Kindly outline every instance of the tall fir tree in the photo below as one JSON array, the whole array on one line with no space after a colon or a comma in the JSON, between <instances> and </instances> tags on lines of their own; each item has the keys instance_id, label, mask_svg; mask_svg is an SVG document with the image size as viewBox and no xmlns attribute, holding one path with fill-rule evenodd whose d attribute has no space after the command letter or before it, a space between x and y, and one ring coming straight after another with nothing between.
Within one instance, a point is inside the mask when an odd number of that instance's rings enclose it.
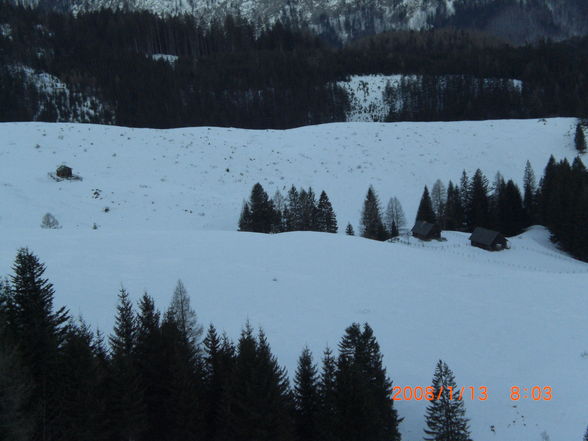
<instances>
[{"instance_id":1,"label":"tall fir tree","mask_svg":"<svg viewBox=\"0 0 588 441\"><path fill-rule=\"evenodd\" d=\"M586 141L584 131L581 123L576 124L575 140L575 144L576 148L579 153L585 153L587 148L586 145Z\"/></svg>"},{"instance_id":2,"label":"tall fir tree","mask_svg":"<svg viewBox=\"0 0 588 441\"><path fill-rule=\"evenodd\" d=\"M361 220L361 235L365 238L383 241L389 237L384 226L380 213L380 204L376 193L372 186L370 186L367 193L364 203Z\"/></svg>"},{"instance_id":3,"label":"tall fir tree","mask_svg":"<svg viewBox=\"0 0 588 441\"><path fill-rule=\"evenodd\" d=\"M63 380L59 367L61 353L67 330L68 313L65 308L53 310L54 292L52 284L43 277L46 269L36 256L25 247L18 251L13 268L14 273L11 278L7 304L7 317L8 329L19 349L25 371L29 372L32 383L31 395L25 412L35 416L31 422L33 429L33 438L42 441L56 440L59 435L57 424L61 411L57 393Z\"/></svg>"},{"instance_id":4,"label":"tall fir tree","mask_svg":"<svg viewBox=\"0 0 588 441\"><path fill-rule=\"evenodd\" d=\"M135 356L135 352L137 340L137 320L129 294L125 289L121 288L118 297L119 301L116 314L114 332L109 338L111 350L111 390L109 407L110 411L110 420L113 436L124 441L136 441L146 429L146 412L143 393L142 382L137 367Z\"/></svg>"},{"instance_id":5,"label":"tall fir tree","mask_svg":"<svg viewBox=\"0 0 588 441\"><path fill-rule=\"evenodd\" d=\"M530 226L538 222L537 203L537 188L535 174L530 162L531 161L527 161L525 167L523 179L523 188L524 194L523 199L523 203L525 218L525 226Z\"/></svg>"},{"instance_id":6,"label":"tall fir tree","mask_svg":"<svg viewBox=\"0 0 588 441\"><path fill-rule=\"evenodd\" d=\"M325 441L337 441L338 425L337 400L336 365L336 360L330 348L327 347L324 352L322 362L322 367L318 387L320 403L320 424L319 426L320 438Z\"/></svg>"},{"instance_id":7,"label":"tall fir tree","mask_svg":"<svg viewBox=\"0 0 588 441\"><path fill-rule=\"evenodd\" d=\"M172 298L168 313L172 315L175 322L180 329L181 333L186 336L191 345L198 348L203 331L202 327L198 322L196 313L190 305L190 298L186 289L182 281L178 279Z\"/></svg>"},{"instance_id":8,"label":"tall fir tree","mask_svg":"<svg viewBox=\"0 0 588 441\"><path fill-rule=\"evenodd\" d=\"M294 388L293 392L295 407L295 417L296 433L299 440L312 441L317 441L321 438L319 433L320 421L320 404L318 388L318 374L317 369L312 360L312 355L309 349L305 348L299 358L294 380Z\"/></svg>"},{"instance_id":9,"label":"tall fir tree","mask_svg":"<svg viewBox=\"0 0 588 441\"><path fill-rule=\"evenodd\" d=\"M285 216L286 231L300 231L302 227L302 215L301 217L302 210L299 192L293 184L288 192L287 199L287 206L286 208L287 212Z\"/></svg>"},{"instance_id":10,"label":"tall fir tree","mask_svg":"<svg viewBox=\"0 0 588 441\"><path fill-rule=\"evenodd\" d=\"M464 400L459 400L457 394L459 390L456 384L453 372L449 368L445 362L440 359L436 366L432 382L434 394L434 398L427 407L426 414L426 423L427 427L425 430L425 441L470 441L470 434L468 424L468 420L465 415L465 407Z\"/></svg>"},{"instance_id":11,"label":"tall fir tree","mask_svg":"<svg viewBox=\"0 0 588 441\"><path fill-rule=\"evenodd\" d=\"M271 201L260 183L256 183L252 189L250 199L248 203L251 221L250 223L252 232L268 233L272 232L273 227L276 223L276 214Z\"/></svg>"},{"instance_id":12,"label":"tall fir tree","mask_svg":"<svg viewBox=\"0 0 588 441\"><path fill-rule=\"evenodd\" d=\"M431 223L436 223L437 219L434 211L432 205L432 203L427 186L425 186L424 189L417 212L416 221L425 221Z\"/></svg>"},{"instance_id":13,"label":"tall fir tree","mask_svg":"<svg viewBox=\"0 0 588 441\"><path fill-rule=\"evenodd\" d=\"M469 205L465 206L467 226L471 232L476 227L491 227L490 208L490 203L488 195L488 181L480 169L477 169L471 181L468 200Z\"/></svg>"},{"instance_id":14,"label":"tall fir tree","mask_svg":"<svg viewBox=\"0 0 588 441\"><path fill-rule=\"evenodd\" d=\"M337 229L338 230L336 217L333 208L329 199L325 191L322 191L320 195L317 210L317 216L316 223L317 231L332 233L337 233Z\"/></svg>"},{"instance_id":15,"label":"tall fir tree","mask_svg":"<svg viewBox=\"0 0 588 441\"><path fill-rule=\"evenodd\" d=\"M444 228L448 230L455 230L459 231L463 229L464 225L464 211L459 188L450 181L447 188L447 200L445 210L445 224Z\"/></svg>"},{"instance_id":16,"label":"tall fir tree","mask_svg":"<svg viewBox=\"0 0 588 441\"><path fill-rule=\"evenodd\" d=\"M338 434L341 441L400 441L400 433L398 428L401 421L398 417L391 398L392 383L387 376L378 344L371 328L366 324L361 328L359 324L355 323L346 329L345 334L340 343L336 377L337 391Z\"/></svg>"}]
</instances>

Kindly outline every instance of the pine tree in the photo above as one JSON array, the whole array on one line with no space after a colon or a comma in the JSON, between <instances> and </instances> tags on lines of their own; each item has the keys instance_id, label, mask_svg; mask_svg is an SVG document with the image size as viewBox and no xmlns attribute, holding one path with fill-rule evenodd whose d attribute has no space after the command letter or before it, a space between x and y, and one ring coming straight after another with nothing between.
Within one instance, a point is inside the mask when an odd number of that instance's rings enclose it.
<instances>
[{"instance_id":1,"label":"pine tree","mask_svg":"<svg viewBox=\"0 0 588 441\"><path fill-rule=\"evenodd\" d=\"M432 206L432 203L427 186L425 186L421 199L417 213L416 221L425 221L431 223L436 223L437 219Z\"/></svg>"},{"instance_id":2,"label":"pine tree","mask_svg":"<svg viewBox=\"0 0 588 441\"><path fill-rule=\"evenodd\" d=\"M378 344L369 325L365 324L362 330L359 324L355 323L346 329L345 334L339 345L339 356L337 362L336 382L337 386L337 408L339 427L339 438L343 441L385 441L400 441L400 434L398 428L400 421L391 399L391 383L386 374Z\"/></svg>"},{"instance_id":3,"label":"pine tree","mask_svg":"<svg viewBox=\"0 0 588 441\"><path fill-rule=\"evenodd\" d=\"M575 140L575 144L576 148L579 153L585 153L586 151L586 142L584 133L581 122L576 125Z\"/></svg>"},{"instance_id":4,"label":"pine tree","mask_svg":"<svg viewBox=\"0 0 588 441\"><path fill-rule=\"evenodd\" d=\"M318 440L320 437L318 430L320 425L319 408L320 404L318 390L318 375L316 366L312 363L312 355L309 349L305 347L299 359L294 381L294 399L296 415L296 432L299 440L311 441Z\"/></svg>"},{"instance_id":5,"label":"pine tree","mask_svg":"<svg viewBox=\"0 0 588 441\"><path fill-rule=\"evenodd\" d=\"M469 191L469 204L465 208L468 226L470 231L479 226L482 227L491 227L490 208L490 202L488 196L488 181L480 169L477 169L471 182L471 187Z\"/></svg>"},{"instance_id":6,"label":"pine tree","mask_svg":"<svg viewBox=\"0 0 588 441\"><path fill-rule=\"evenodd\" d=\"M32 382L23 366L22 358L14 341L8 330L8 315L6 299L1 299L0 304L0 440L26 441L31 439L31 415L26 410L32 387ZM2 297L7 296L7 284L0 282L0 292Z\"/></svg>"},{"instance_id":7,"label":"pine tree","mask_svg":"<svg viewBox=\"0 0 588 441\"><path fill-rule=\"evenodd\" d=\"M91 440L103 440L107 436L108 430L103 420L105 415L104 410L106 404L103 395L100 390L100 371L102 367L94 349L94 336L89 327L81 319L77 322L70 321L62 349L62 355L59 369L62 374L58 397L61 410L56 426L59 431L59 439L64 441Z\"/></svg>"},{"instance_id":8,"label":"pine tree","mask_svg":"<svg viewBox=\"0 0 588 441\"><path fill-rule=\"evenodd\" d=\"M273 227L276 223L276 214L271 201L260 183L256 183L252 189L249 204L248 202L251 221L251 232L271 233ZM245 215L242 216L246 219Z\"/></svg>"},{"instance_id":9,"label":"pine tree","mask_svg":"<svg viewBox=\"0 0 588 441\"><path fill-rule=\"evenodd\" d=\"M525 213L525 226L529 226L535 224L537 221L537 190L535 174L529 161L527 161L525 166L523 182L524 182L524 192L523 205Z\"/></svg>"},{"instance_id":10,"label":"pine tree","mask_svg":"<svg viewBox=\"0 0 588 441\"><path fill-rule=\"evenodd\" d=\"M119 439L126 441L135 441L145 429L146 423L143 390L135 359L135 352L137 340L137 319L128 292L121 287L115 320L114 333L109 337L112 357L111 381L112 385L112 390L109 407L111 412L110 419L113 434Z\"/></svg>"},{"instance_id":11,"label":"pine tree","mask_svg":"<svg viewBox=\"0 0 588 441\"><path fill-rule=\"evenodd\" d=\"M434 392L434 398L427 407L426 414L426 441L470 441L470 436L468 424L468 420L465 416L465 406L463 400L459 400L457 395L459 390L456 384L453 373L443 361L439 360L436 366L433 378L432 385Z\"/></svg>"},{"instance_id":12,"label":"pine tree","mask_svg":"<svg viewBox=\"0 0 588 441\"><path fill-rule=\"evenodd\" d=\"M445 209L445 229L450 230L462 230L464 226L464 209L463 209L461 196L458 188L449 180L447 191L447 201Z\"/></svg>"},{"instance_id":13,"label":"pine tree","mask_svg":"<svg viewBox=\"0 0 588 441\"><path fill-rule=\"evenodd\" d=\"M321 439L327 441L333 441L337 440L338 425L337 402L336 365L336 361L331 350L327 347L323 355L321 372L318 386L320 402L320 421L319 430Z\"/></svg>"},{"instance_id":14,"label":"pine tree","mask_svg":"<svg viewBox=\"0 0 588 441\"><path fill-rule=\"evenodd\" d=\"M316 224L317 231L333 233L337 233L337 222L336 217L331 204L327 195L325 191L322 191L320 195L317 210L316 220Z\"/></svg>"},{"instance_id":15,"label":"pine tree","mask_svg":"<svg viewBox=\"0 0 588 441\"><path fill-rule=\"evenodd\" d=\"M29 372L32 384L30 400L27 404L26 412L35 415L32 422L34 439L49 441L58 438L56 422L60 413L60 404L57 397L62 378L59 369L61 350L67 331L68 314L64 307L54 312L53 307L54 292L52 284L44 277L45 267L29 249L20 249L17 254L13 268L14 274L11 279L7 302L7 315L8 329L20 351L24 368Z\"/></svg>"},{"instance_id":16,"label":"pine tree","mask_svg":"<svg viewBox=\"0 0 588 441\"><path fill-rule=\"evenodd\" d=\"M226 336L222 338L218 336L215 327L211 324L209 327L204 343L205 353L204 359L205 363L205 414L204 419L205 435L205 439L214 441L222 438L221 434L226 427L228 412L226 408L229 398L229 386L234 366L235 358L234 348Z\"/></svg>"},{"instance_id":17,"label":"pine tree","mask_svg":"<svg viewBox=\"0 0 588 441\"><path fill-rule=\"evenodd\" d=\"M288 192L287 203L287 214L285 215L286 231L300 231L302 227L302 209L300 201L300 196L295 186L292 186Z\"/></svg>"},{"instance_id":18,"label":"pine tree","mask_svg":"<svg viewBox=\"0 0 588 441\"><path fill-rule=\"evenodd\" d=\"M253 231L251 212L250 211L249 204L246 202L244 202L239 221L239 231Z\"/></svg>"},{"instance_id":19,"label":"pine tree","mask_svg":"<svg viewBox=\"0 0 588 441\"><path fill-rule=\"evenodd\" d=\"M346 235L354 236L355 234L353 227L350 223L348 223L346 229Z\"/></svg>"},{"instance_id":20,"label":"pine tree","mask_svg":"<svg viewBox=\"0 0 588 441\"><path fill-rule=\"evenodd\" d=\"M261 440L283 440L287 441L293 438L291 415L292 415L291 400L286 372L280 367L271 352L264 334L261 331L257 341L254 336L252 329L248 323L241 334L238 344L234 373L231 385L231 396L230 413L228 422L229 430L228 438L236 441Z\"/></svg>"},{"instance_id":21,"label":"pine tree","mask_svg":"<svg viewBox=\"0 0 588 441\"><path fill-rule=\"evenodd\" d=\"M155 306L153 298L145 292L139 303L139 313L137 319L136 345L134 354L138 376L140 380L144 406L146 425L143 435L143 441L155 441L165 436L164 427L166 422L163 417L165 412L164 406L166 397L165 384L165 378L168 374L162 354L164 353L160 319L160 315Z\"/></svg>"},{"instance_id":22,"label":"pine tree","mask_svg":"<svg viewBox=\"0 0 588 441\"><path fill-rule=\"evenodd\" d=\"M513 236L521 233L525 225L525 216L522 199L518 186L510 179L500 194L498 204L498 226L500 231L507 236Z\"/></svg>"},{"instance_id":23,"label":"pine tree","mask_svg":"<svg viewBox=\"0 0 588 441\"><path fill-rule=\"evenodd\" d=\"M362 237L383 241L388 238L388 234L386 231L381 218L379 201L374 189L370 186L367 193L363 208L361 221L362 231Z\"/></svg>"}]
</instances>

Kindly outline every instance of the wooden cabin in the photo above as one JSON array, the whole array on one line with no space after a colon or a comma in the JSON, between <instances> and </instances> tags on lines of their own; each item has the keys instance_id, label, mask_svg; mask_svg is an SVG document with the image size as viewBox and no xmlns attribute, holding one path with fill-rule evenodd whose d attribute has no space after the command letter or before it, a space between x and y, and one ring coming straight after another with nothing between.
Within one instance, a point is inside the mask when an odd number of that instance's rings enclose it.
<instances>
[{"instance_id":1,"label":"wooden cabin","mask_svg":"<svg viewBox=\"0 0 588 441\"><path fill-rule=\"evenodd\" d=\"M73 172L72 168L69 167L64 165L62 165L57 168L56 173L57 177L65 179L69 179L73 177Z\"/></svg>"},{"instance_id":2,"label":"wooden cabin","mask_svg":"<svg viewBox=\"0 0 588 441\"><path fill-rule=\"evenodd\" d=\"M434 224L424 221L417 221L411 231L413 236L417 238L425 241L429 241L433 239L441 240L441 229L438 224Z\"/></svg>"},{"instance_id":3,"label":"wooden cabin","mask_svg":"<svg viewBox=\"0 0 588 441\"><path fill-rule=\"evenodd\" d=\"M499 232L480 227L477 227L471 235L470 237L471 245L480 248L490 251L499 251L508 248L508 240Z\"/></svg>"}]
</instances>

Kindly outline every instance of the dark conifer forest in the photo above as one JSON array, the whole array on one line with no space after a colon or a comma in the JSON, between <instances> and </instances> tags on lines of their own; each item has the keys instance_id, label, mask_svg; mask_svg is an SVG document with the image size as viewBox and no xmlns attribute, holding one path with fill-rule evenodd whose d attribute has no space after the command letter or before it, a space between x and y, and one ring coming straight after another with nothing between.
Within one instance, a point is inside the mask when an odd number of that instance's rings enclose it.
<instances>
[{"instance_id":1,"label":"dark conifer forest","mask_svg":"<svg viewBox=\"0 0 588 441\"><path fill-rule=\"evenodd\" d=\"M316 358L307 348L303 349L292 380L273 354L264 331L245 324L236 343L210 324L205 331L191 306L186 287L178 282L168 309L162 314L146 292L135 306L124 287L119 291L114 330L108 337L89 328L81 319L75 320L65 308L55 309L53 285L44 277L45 265L27 248L17 253L12 276L1 284L0 309L0 437L11 441L32 440L46 441L79 440L244 440L303 441L325 439L348 441L400 441L398 427L401 422L391 399L392 384L386 371L378 343L371 327L354 323L346 329L335 354L328 348Z\"/></svg>"},{"instance_id":2,"label":"dark conifer forest","mask_svg":"<svg viewBox=\"0 0 588 441\"><path fill-rule=\"evenodd\" d=\"M0 121L42 120L55 121L64 119L62 108L69 102L92 96L104 105L99 109L94 103L94 122L140 127L164 128L207 125L255 128L284 128L344 120L349 101L345 91L335 84L353 74L408 74L398 90L388 92L388 99L402 104L399 108L394 105L387 119L393 121L413 120L417 121L564 116L586 116L588 47L586 37L557 43L547 41L518 47L479 34L453 30L388 32L353 42L344 47L333 46L304 30L289 28L279 23L263 31L238 18L229 17L222 23L203 24L193 17L158 17L149 13L113 12L108 10L75 16L13 6L3 1L0 5L0 22L7 31L0 34ZM38 106L39 93L26 78L25 68L48 73L60 79L72 93L53 106ZM158 58L158 53L176 57L173 61Z\"/></svg>"}]
</instances>

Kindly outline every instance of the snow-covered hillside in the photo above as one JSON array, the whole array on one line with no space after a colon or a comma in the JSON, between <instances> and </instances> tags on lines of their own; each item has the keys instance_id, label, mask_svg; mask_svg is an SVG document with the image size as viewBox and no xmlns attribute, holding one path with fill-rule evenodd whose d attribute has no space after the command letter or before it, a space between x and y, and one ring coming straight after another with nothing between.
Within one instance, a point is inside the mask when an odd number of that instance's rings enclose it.
<instances>
[{"instance_id":1,"label":"snow-covered hillside","mask_svg":"<svg viewBox=\"0 0 588 441\"><path fill-rule=\"evenodd\" d=\"M512 241L512 250L492 254L469 246L465 233L444 233L449 241L428 246L382 243L359 238L322 233L289 233L278 235L230 232L190 231L110 231L104 228L96 230L1 230L0 268L7 272L18 246L27 245L48 264L47 276L55 283L58 304L69 304L72 314L82 314L92 325L111 330L117 293L122 283L136 299L146 290L155 297L159 307L167 307L177 278L182 278L203 323L212 322L235 338L246 320L264 328L277 355L292 375L300 351L307 344L318 358L327 344L335 348L345 327L355 321L371 323L381 345L389 375L397 386L429 386L436 361L441 357L454 370L459 386L488 387L489 398L485 401L465 400L474 441L542 441L541 433L546 432L552 441L580 440L586 424L585 393L588 387L588 332L586 287L588 282L588 265L564 257L551 246L544 230L537 228ZM426 401L402 401L396 403L400 416L405 418L401 426L404 441L422 440ZM515 403L509 399L509 387L517 385L521 387L552 386L552 401L521 400Z\"/></svg>"},{"instance_id":2,"label":"snow-covered hillside","mask_svg":"<svg viewBox=\"0 0 588 441\"><path fill-rule=\"evenodd\" d=\"M328 192L341 227L350 222L357 228L363 200L370 184L374 186L384 205L392 195L399 198L409 219L413 219L424 185L432 185L437 178L458 180L464 168L471 175L479 166L491 180L497 171L521 183L525 161L529 159L539 177L551 154L572 159L575 154L573 139L575 119L542 120L435 123L401 123L395 124L345 123L306 127L286 131L198 128L155 130L72 124L14 123L0 124L0 199L10 203L11 209L0 214L0 228L37 228L45 212L53 213L65 229L87 230L95 224L106 230L180 229L235 230L242 203L256 182L260 182L271 196L277 189L285 192L293 184ZM56 182L48 176L63 162L84 180Z\"/></svg>"},{"instance_id":3,"label":"snow-covered hillside","mask_svg":"<svg viewBox=\"0 0 588 441\"><path fill-rule=\"evenodd\" d=\"M74 124L0 123L0 274L8 274L18 247L28 246L48 265L47 276L55 285L57 306L64 304L107 333L111 329L117 293L122 283L136 299L147 289L165 309L178 278L182 278L203 323L213 322L235 338L247 318L255 326L263 326L278 357L292 374L300 351L307 343L317 358L327 344L335 348L344 328L354 321L371 323L377 335L391 379L399 386L429 386L436 361L442 357L454 371L460 386L488 387L487 401L465 401L475 441L541 441L544 432L551 441L580 440L586 425L584 392L588 387L588 299L585 295L588 278L588 265L572 259L556 249L543 228L537 226L511 241L512 249L494 254L470 247L465 233L444 232L447 241L424 244L415 240L387 244L341 234L297 233L270 235L234 232L241 204L255 182L260 181L270 193L294 184L328 191L341 227L349 220L356 226L367 187L372 183L384 201L395 194L403 203L409 221L413 219L423 186L437 179L457 179L464 168L470 172L479 166L490 178L497 170L520 181L528 158L539 176L550 155L573 158L575 119L387 124L363 123L334 124L279 131L195 128L162 131ZM426 401L398 401L404 441L422 440ZM509 387L551 386L552 401L509 400ZM61 163L67 163L82 180L57 182L48 175ZM38 226L45 212L52 212L64 227L53 231Z\"/></svg>"}]
</instances>

